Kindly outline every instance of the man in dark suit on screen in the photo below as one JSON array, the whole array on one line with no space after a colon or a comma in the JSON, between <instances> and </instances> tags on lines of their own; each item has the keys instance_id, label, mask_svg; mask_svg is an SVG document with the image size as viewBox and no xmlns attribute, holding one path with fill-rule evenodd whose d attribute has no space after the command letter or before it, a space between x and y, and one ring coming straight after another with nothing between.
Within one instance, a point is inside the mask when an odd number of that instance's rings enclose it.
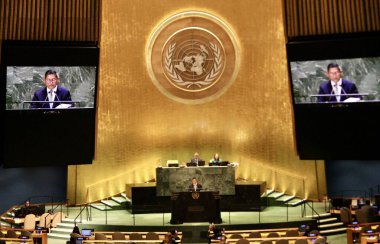
<instances>
[{"instance_id":1,"label":"man in dark suit on screen","mask_svg":"<svg viewBox=\"0 0 380 244\"><path fill-rule=\"evenodd\" d=\"M63 87L58 85L59 79L57 72L52 70L49 70L45 72L44 81L45 87L42 88L36 91L34 94L32 101L40 101L37 103L31 103L30 108L34 109L41 108L55 108L63 104L65 108L71 107L72 103L58 103L61 101L72 101L71 96L69 91Z\"/></svg>"},{"instance_id":2,"label":"man in dark suit on screen","mask_svg":"<svg viewBox=\"0 0 380 244\"><path fill-rule=\"evenodd\" d=\"M198 183L197 179L194 176L192 179L192 182L188 189L190 190L188 191L197 192L201 191L202 187L202 185Z\"/></svg>"},{"instance_id":3,"label":"man in dark suit on screen","mask_svg":"<svg viewBox=\"0 0 380 244\"><path fill-rule=\"evenodd\" d=\"M362 96L356 95L351 94L358 94L358 90L355 84L352 82L341 78L342 74L342 69L338 64L334 63L330 63L327 67L327 75L330 80L320 84L319 95L328 95L326 96L322 96L318 97L318 102L342 102L349 98L358 98L355 100L360 100Z\"/></svg>"}]
</instances>

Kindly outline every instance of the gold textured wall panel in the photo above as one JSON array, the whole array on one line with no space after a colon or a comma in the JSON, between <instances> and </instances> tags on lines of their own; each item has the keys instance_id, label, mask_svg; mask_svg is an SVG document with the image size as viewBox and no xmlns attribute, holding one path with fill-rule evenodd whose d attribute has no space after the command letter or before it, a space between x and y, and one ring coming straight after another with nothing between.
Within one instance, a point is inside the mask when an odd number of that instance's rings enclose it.
<instances>
[{"instance_id":1,"label":"gold textured wall panel","mask_svg":"<svg viewBox=\"0 0 380 244\"><path fill-rule=\"evenodd\" d=\"M125 191L125 183L142 182L155 178L155 165L165 163L167 159L178 159L182 162L189 160L194 152L198 151L203 159L209 160L215 152L219 152L224 160L239 162L237 177L241 178L267 181L268 186L304 197L317 198L325 192L323 162L305 161L298 160L294 145L293 126L290 94L287 69L282 1L242 0L226 0L222 1L208 0L179 1L171 0L152 1L148 0L132 1L118 0L102 1L101 15L101 50L98 101L96 157L92 165L69 166L68 197L72 202L81 203L96 200ZM222 96L215 100L204 104L190 105L177 102L166 97L154 86L149 77L146 65L145 50L149 36L158 23L173 14L188 10L195 10L209 12L219 17L229 24L237 35L241 51L241 60L240 69L236 80Z\"/></svg>"}]
</instances>

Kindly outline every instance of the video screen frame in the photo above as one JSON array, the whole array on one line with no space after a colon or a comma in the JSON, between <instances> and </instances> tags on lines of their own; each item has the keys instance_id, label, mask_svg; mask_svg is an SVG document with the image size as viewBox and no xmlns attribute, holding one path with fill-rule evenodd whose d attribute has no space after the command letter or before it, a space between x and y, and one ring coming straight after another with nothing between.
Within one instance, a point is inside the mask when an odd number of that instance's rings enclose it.
<instances>
[{"instance_id":1,"label":"video screen frame","mask_svg":"<svg viewBox=\"0 0 380 244\"><path fill-rule=\"evenodd\" d=\"M362 33L339 35L333 35L306 37L299 37L289 39L286 45L289 80L289 85L291 96L291 102L293 106L295 144L299 158L302 160L376 160L380 159L380 154L377 147L380 136L380 128L377 121L380 121L380 104L377 100L346 103L342 102L308 102L300 103L296 102L291 72L291 63L295 62L316 61L314 62L327 61L339 61L343 59L368 58L373 58L380 57L380 32L375 33ZM321 64L321 70L328 68Z\"/></svg>"},{"instance_id":2,"label":"video screen frame","mask_svg":"<svg viewBox=\"0 0 380 244\"><path fill-rule=\"evenodd\" d=\"M1 52L0 81L0 150L0 161L6 168L19 167L54 166L85 164L91 164L95 154L95 144L97 100L97 93L100 49L97 42L64 42L42 41L23 41L3 40ZM93 107L85 107L81 109L6 109L6 74L7 68L12 66L35 67L72 67L85 66L96 67L96 71L94 91L94 102Z\"/></svg>"}]
</instances>

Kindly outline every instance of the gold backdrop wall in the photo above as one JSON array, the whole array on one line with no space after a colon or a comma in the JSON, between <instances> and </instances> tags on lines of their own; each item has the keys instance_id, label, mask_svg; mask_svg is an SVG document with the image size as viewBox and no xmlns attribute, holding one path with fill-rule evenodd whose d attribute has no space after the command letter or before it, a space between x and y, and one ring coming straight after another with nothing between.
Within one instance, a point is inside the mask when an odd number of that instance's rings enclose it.
<instances>
[{"instance_id":1,"label":"gold backdrop wall","mask_svg":"<svg viewBox=\"0 0 380 244\"><path fill-rule=\"evenodd\" d=\"M267 181L268 186L303 197L320 198L325 192L324 162L301 161L297 158L294 143L291 101L287 69L282 1L242 0L200 0L186 1L164 0L157 1L145 0L136 1L114 0L102 1L101 12L101 50L98 101L96 157L92 165L69 166L68 197L71 202L81 203L98 200L124 191L126 183L142 182L155 178L155 168L157 164L164 164L167 159L177 159L181 162L189 160L194 152L198 151L204 160L209 160L215 152L219 152L224 160L240 162L236 177L248 179ZM237 78L228 91L216 100L198 105L188 105L176 102L163 95L150 80L146 65L145 50L148 39L156 24L179 11L196 10L209 12L219 17L229 24L237 35L241 52L241 63Z\"/></svg>"}]
</instances>

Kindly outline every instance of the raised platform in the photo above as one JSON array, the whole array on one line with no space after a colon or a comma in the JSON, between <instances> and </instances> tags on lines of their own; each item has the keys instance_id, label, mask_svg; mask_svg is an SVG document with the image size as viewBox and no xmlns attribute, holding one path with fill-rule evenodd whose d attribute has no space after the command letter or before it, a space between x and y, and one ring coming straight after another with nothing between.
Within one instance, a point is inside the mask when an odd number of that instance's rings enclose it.
<instances>
[{"instance_id":1,"label":"raised platform","mask_svg":"<svg viewBox=\"0 0 380 244\"><path fill-rule=\"evenodd\" d=\"M266 182L262 181L235 181L235 195L221 195L220 204L221 211L259 211L265 209L267 202L265 197L261 197L266 193ZM138 184L126 184L126 196L132 200L131 211L133 214L152 213L167 213L171 211L172 204L169 196L158 196L157 192L156 183L142 183Z\"/></svg>"}]
</instances>

